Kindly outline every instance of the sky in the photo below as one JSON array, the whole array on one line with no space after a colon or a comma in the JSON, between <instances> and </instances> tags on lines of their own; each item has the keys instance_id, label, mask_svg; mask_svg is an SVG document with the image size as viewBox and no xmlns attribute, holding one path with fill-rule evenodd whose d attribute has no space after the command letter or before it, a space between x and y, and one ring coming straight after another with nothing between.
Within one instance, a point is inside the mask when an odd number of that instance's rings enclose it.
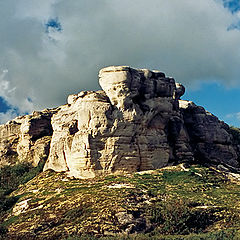
<instances>
[{"instance_id":1,"label":"sky","mask_svg":"<svg viewBox=\"0 0 240 240\"><path fill-rule=\"evenodd\" d=\"M181 98L193 101L197 104L202 106L229 124L240 127L240 66L240 0L203 0L199 1L187 0L130 0L20 0L0 0L0 123L4 123L18 115L28 114L35 110L55 107L66 103L66 99L69 94L77 93L83 90L96 90L100 89L98 82L98 72L101 68L112 65L128 65L135 68L141 68L156 69L162 71L184 85L187 89L186 94Z\"/></svg>"}]
</instances>

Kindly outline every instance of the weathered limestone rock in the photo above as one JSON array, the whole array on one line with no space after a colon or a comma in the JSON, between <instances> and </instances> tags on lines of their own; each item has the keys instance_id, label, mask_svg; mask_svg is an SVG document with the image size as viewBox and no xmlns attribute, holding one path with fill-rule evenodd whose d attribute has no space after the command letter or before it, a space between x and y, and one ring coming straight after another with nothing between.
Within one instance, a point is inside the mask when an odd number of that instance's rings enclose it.
<instances>
[{"instance_id":1,"label":"weathered limestone rock","mask_svg":"<svg viewBox=\"0 0 240 240\"><path fill-rule=\"evenodd\" d=\"M99 75L100 79L100 85L104 91L94 92L82 92L75 95L71 95L68 99L69 105L64 106L52 117L53 135L50 153L45 169L53 169L59 171L69 171L70 175L77 177L93 177L97 174L121 172L125 171L130 172L159 168L171 164L178 159L193 160L188 134L185 130L181 113L178 106L178 100L184 92L184 87L179 84L176 86L174 79L165 77L163 73L157 71L139 70L124 66L122 67L109 67L101 70ZM70 129L74 129L71 134Z\"/></svg>"},{"instance_id":2,"label":"weathered limestone rock","mask_svg":"<svg viewBox=\"0 0 240 240\"><path fill-rule=\"evenodd\" d=\"M49 150L52 132L51 121L51 117L54 111L55 110L45 110L41 112L35 112L31 115L29 115L18 117L4 125L0 125L0 166L12 164L19 162L28 162L36 166L42 158L47 158Z\"/></svg>"},{"instance_id":3,"label":"weathered limestone rock","mask_svg":"<svg viewBox=\"0 0 240 240\"><path fill-rule=\"evenodd\" d=\"M190 136L192 149L194 153L196 159L202 162L220 163L224 163L230 165L234 167L239 167L239 163L237 160L238 156L232 144L232 137L227 131L229 127L228 125L221 121L219 121L217 117L208 112L202 107L195 105L193 102L180 100L180 107L183 112L184 120L185 125Z\"/></svg>"},{"instance_id":4,"label":"weathered limestone rock","mask_svg":"<svg viewBox=\"0 0 240 240\"><path fill-rule=\"evenodd\" d=\"M132 172L155 169L181 162L198 162L228 166L239 168L239 156L238 147L234 145L232 135L228 132L229 127L214 116L192 102L180 100L185 91L184 87L173 79L166 77L164 73L145 69L134 69L127 66L113 66L102 69L99 74L99 80L102 91L83 91L68 97L68 104L61 106L57 109L35 113L29 116L20 117L0 127L0 165L11 163L12 159L20 161L27 160L36 166L42 156L48 157L45 165L44 170L52 169L59 172L66 172L71 176L79 178L91 178L97 175L124 172Z\"/></svg>"}]
</instances>

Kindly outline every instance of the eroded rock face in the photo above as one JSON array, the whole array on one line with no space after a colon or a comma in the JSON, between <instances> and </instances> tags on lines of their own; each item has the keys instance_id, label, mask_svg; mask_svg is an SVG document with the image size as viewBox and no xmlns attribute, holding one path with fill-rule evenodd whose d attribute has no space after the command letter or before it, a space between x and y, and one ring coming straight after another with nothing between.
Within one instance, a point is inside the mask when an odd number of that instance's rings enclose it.
<instances>
[{"instance_id":1,"label":"eroded rock face","mask_svg":"<svg viewBox=\"0 0 240 240\"><path fill-rule=\"evenodd\" d=\"M99 74L99 81L103 91L83 91L68 97L68 104L60 107L57 110L39 113L36 117L34 115L21 118L0 127L1 149L2 162L8 160L8 154L16 153L19 159L23 159L29 156L31 161L36 164L39 158L40 153L44 152L48 157L44 170L51 169L60 172L68 172L70 176L81 178L90 178L100 174L104 174L124 172L132 172L159 168L181 162L191 162L195 161L226 164L238 168L238 154L232 143L232 137L227 130L228 126L200 107L191 102L179 100L185 91L184 87L173 79L166 77L164 73L145 69L134 69L127 66L112 67L103 68ZM49 156L48 151L50 140L51 140Z\"/></svg>"},{"instance_id":2,"label":"eroded rock face","mask_svg":"<svg viewBox=\"0 0 240 240\"><path fill-rule=\"evenodd\" d=\"M228 132L229 126L223 122L218 120L218 118L205 110L204 108L196 105L192 102L188 101L179 101L181 109L183 113L184 123L189 134L190 135L192 150L194 152L195 158L202 162L209 162L218 164L223 163L235 167L239 167L238 154L232 144L232 136Z\"/></svg>"},{"instance_id":3,"label":"eroded rock face","mask_svg":"<svg viewBox=\"0 0 240 240\"><path fill-rule=\"evenodd\" d=\"M53 169L59 171L69 171L70 175L77 177L93 177L98 174L107 173L123 172L126 171L131 172L159 168L173 163L176 159L175 158L193 160L188 136L183 125L183 120L178 105L178 101L181 95L184 91L181 85L176 86L174 79L170 78L166 78L164 74L158 71L140 70L133 69L129 67L108 67L100 71L99 75L101 88L105 91L91 92L82 92L76 95L69 96L68 101L68 105L62 107L52 118L53 135L49 157L44 169Z\"/></svg>"},{"instance_id":4,"label":"eroded rock face","mask_svg":"<svg viewBox=\"0 0 240 240\"><path fill-rule=\"evenodd\" d=\"M29 115L18 117L4 125L0 125L0 166L18 163L19 162L28 162L34 165L32 166L37 166L40 160L48 157L49 150L52 132L51 119L52 114L56 111L53 110L45 110L41 112L35 112L31 115Z\"/></svg>"},{"instance_id":5,"label":"eroded rock face","mask_svg":"<svg viewBox=\"0 0 240 240\"><path fill-rule=\"evenodd\" d=\"M62 107L52 118L53 134L50 153L45 169L53 169L59 171L67 171L75 177L93 177L101 173L132 172L159 168L181 161L191 162L198 158L206 157L207 161L222 161L216 152L220 149L227 158L227 162L237 166L237 156L230 144L231 138L217 118L209 115L203 108L195 106L200 115L194 112L189 115L200 120L195 123L188 115L190 104L179 101L185 90L181 84L175 83L174 79L165 77L164 73L142 69L137 70L126 66L110 67L101 70L99 74L99 81L103 91L93 92L81 92L75 95L70 95L68 99L68 105ZM195 136L194 130L201 132L196 136L204 136L195 144L191 144ZM212 143L212 155L208 154L209 141ZM213 128L212 133L216 135L215 141L208 129ZM213 126L207 125L212 117ZM200 122L204 122L203 127ZM226 141L229 145L224 145Z\"/></svg>"}]
</instances>

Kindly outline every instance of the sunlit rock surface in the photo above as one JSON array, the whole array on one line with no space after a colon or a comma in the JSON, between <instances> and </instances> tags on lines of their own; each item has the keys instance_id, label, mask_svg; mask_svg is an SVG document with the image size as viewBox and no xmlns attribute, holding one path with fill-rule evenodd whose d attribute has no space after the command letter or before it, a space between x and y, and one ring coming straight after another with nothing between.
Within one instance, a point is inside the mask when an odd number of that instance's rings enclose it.
<instances>
[{"instance_id":1,"label":"sunlit rock surface","mask_svg":"<svg viewBox=\"0 0 240 240\"><path fill-rule=\"evenodd\" d=\"M52 132L51 118L55 110L50 110L46 109L41 112L33 112L33 114L24 116L18 117L11 121L10 121L3 125L0 125L0 165L5 165L14 164L18 162L28 162L36 166L38 165L39 161L48 157L51 138Z\"/></svg>"},{"instance_id":2,"label":"sunlit rock surface","mask_svg":"<svg viewBox=\"0 0 240 240\"><path fill-rule=\"evenodd\" d=\"M42 155L48 155L44 170L51 169L60 172L68 172L70 176L81 178L91 178L97 175L124 172L131 172L155 169L181 162L198 162L230 165L235 168L239 167L237 148L232 143L232 137L229 133L227 125L214 116L192 102L180 100L185 91L184 87L172 78L166 77L164 73L145 69L134 69L127 66L113 66L102 69L99 74L99 81L102 91L83 91L68 97L68 104L61 106L57 109L46 111L16 119L0 127L0 153L2 165L10 162L10 157L14 155L21 161L25 159L36 165Z\"/></svg>"}]
</instances>

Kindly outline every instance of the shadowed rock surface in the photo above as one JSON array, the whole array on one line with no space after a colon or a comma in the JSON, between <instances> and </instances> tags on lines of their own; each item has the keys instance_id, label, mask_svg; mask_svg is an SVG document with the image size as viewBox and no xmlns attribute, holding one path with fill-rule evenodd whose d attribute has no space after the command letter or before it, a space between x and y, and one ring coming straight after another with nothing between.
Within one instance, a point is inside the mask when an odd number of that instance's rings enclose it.
<instances>
[{"instance_id":1,"label":"shadowed rock surface","mask_svg":"<svg viewBox=\"0 0 240 240\"><path fill-rule=\"evenodd\" d=\"M228 166L235 169L239 168L237 145L233 145L233 138L229 131L229 126L202 108L189 101L179 100L185 91L184 87L172 78L166 77L164 73L145 69L134 69L127 66L113 66L102 69L99 74L99 81L102 91L84 91L68 97L68 104L53 110L48 110L19 118L0 126L0 153L1 165L10 164L13 155L19 161L26 160L36 165L42 155L48 158L43 170L52 169L58 172L67 172L71 176L79 178L89 178L104 174L127 172L133 172L160 168L182 162L198 162Z\"/></svg>"},{"instance_id":2,"label":"shadowed rock surface","mask_svg":"<svg viewBox=\"0 0 240 240\"><path fill-rule=\"evenodd\" d=\"M48 157L52 132L51 118L55 110L50 110L46 109L41 112L35 112L31 115L22 116L18 117L11 121L3 125L0 125L0 166L15 164L19 162L30 162L33 166L37 166L40 160Z\"/></svg>"}]
</instances>

